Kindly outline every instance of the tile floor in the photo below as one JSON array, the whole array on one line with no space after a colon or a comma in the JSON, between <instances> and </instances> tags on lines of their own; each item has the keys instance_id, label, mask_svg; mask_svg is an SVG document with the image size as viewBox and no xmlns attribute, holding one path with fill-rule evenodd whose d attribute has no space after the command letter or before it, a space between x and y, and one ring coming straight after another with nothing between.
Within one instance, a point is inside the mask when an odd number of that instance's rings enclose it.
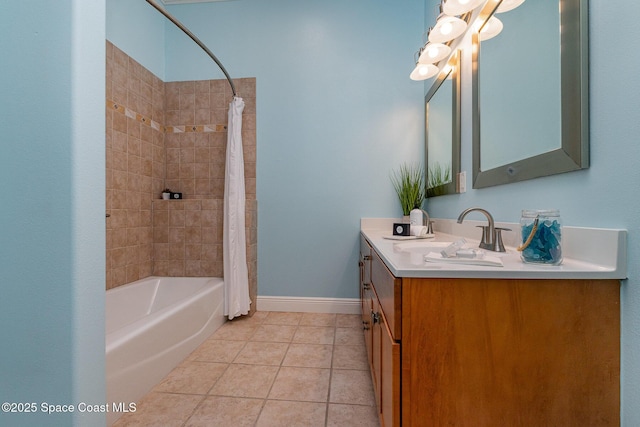
<instances>
[{"instance_id":1,"label":"tile floor","mask_svg":"<svg viewBox=\"0 0 640 427\"><path fill-rule=\"evenodd\" d=\"M208 426L257 426L318 427L331 426L349 427L354 426L375 427L379 425L359 315L325 314L309 313L257 312L253 317L236 319L222 326L149 393L137 403L137 412L126 414L116 422L115 426Z\"/></svg>"}]
</instances>

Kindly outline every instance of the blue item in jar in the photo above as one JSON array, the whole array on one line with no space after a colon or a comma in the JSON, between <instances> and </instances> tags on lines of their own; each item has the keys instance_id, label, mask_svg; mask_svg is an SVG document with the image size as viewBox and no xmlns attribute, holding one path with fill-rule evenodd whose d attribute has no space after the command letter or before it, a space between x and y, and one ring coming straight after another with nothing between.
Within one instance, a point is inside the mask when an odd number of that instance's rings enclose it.
<instances>
[{"instance_id":1,"label":"blue item in jar","mask_svg":"<svg viewBox=\"0 0 640 427\"><path fill-rule=\"evenodd\" d=\"M540 222L532 240L528 246L522 251L521 255L524 261L533 263L558 264L562 261L561 236L561 226L557 220L550 221L548 220ZM534 226L534 224L522 226L522 230L523 242L529 237Z\"/></svg>"}]
</instances>

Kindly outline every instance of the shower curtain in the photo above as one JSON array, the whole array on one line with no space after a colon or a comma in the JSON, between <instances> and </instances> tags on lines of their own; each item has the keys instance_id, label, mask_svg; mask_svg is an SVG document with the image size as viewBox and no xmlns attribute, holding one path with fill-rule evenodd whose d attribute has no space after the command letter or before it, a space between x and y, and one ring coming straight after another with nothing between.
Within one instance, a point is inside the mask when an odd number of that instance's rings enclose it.
<instances>
[{"instance_id":1,"label":"shower curtain","mask_svg":"<svg viewBox=\"0 0 640 427\"><path fill-rule=\"evenodd\" d=\"M248 272L246 258L245 204L245 192L244 169L242 141L241 133L242 129L242 114L244 107L244 100L235 96L230 104L228 119L224 203L223 254L225 297L224 313L230 320L236 317L248 314L251 303L249 293Z\"/></svg>"}]
</instances>

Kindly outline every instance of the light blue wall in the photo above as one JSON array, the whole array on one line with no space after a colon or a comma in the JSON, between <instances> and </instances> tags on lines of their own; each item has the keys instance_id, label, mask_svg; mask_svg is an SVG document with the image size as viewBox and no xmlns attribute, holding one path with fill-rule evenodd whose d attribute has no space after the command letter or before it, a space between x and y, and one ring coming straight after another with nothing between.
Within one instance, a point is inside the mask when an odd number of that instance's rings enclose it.
<instances>
[{"instance_id":1,"label":"light blue wall","mask_svg":"<svg viewBox=\"0 0 640 427\"><path fill-rule=\"evenodd\" d=\"M521 208L559 207L565 225L628 229L628 241L629 279L622 282L622 413L623 426L640 426L640 277L640 267L637 262L640 257L640 199L639 195L640 171L637 164L640 157L640 145L637 138L640 133L640 82L636 76L640 63L636 42L640 36L636 20L640 13L640 4L634 0L622 0L614 10L606 2L590 1L590 115L591 167L587 170L485 189L469 190L466 194L441 197L428 200L429 212L436 217L455 218L465 208L476 205L488 208L497 220L518 222ZM467 171L467 188L471 187L471 167L470 96L463 99L462 169ZM467 79L463 91L469 94L470 88ZM425 0L428 7L433 0Z\"/></svg>"},{"instance_id":2,"label":"light blue wall","mask_svg":"<svg viewBox=\"0 0 640 427\"><path fill-rule=\"evenodd\" d=\"M104 36L104 1L63 0L55 2L35 0L27 2L5 2L0 13L0 52L4 61L0 71L0 163L0 178L5 192L0 207L0 326L0 402L32 402L37 405L35 414L0 414L0 425L40 426L104 425L104 416L75 413L47 415L41 412L41 403L75 405L80 402L104 403L104 285L105 281L104 170Z\"/></svg>"},{"instance_id":3,"label":"light blue wall","mask_svg":"<svg viewBox=\"0 0 640 427\"><path fill-rule=\"evenodd\" d=\"M423 26L423 0L405 1L400 8L396 2L379 0L278 1L245 0L241 1L173 6L168 9L216 54L233 77L257 77L258 285L258 295L332 297L357 297L359 219L368 216L400 216L401 212L389 178L390 171L404 162L423 159L423 111L422 84L409 80L414 52L419 47ZM217 78L222 77L215 64L178 30L167 28L166 81Z\"/></svg>"},{"instance_id":4,"label":"light blue wall","mask_svg":"<svg viewBox=\"0 0 640 427\"><path fill-rule=\"evenodd\" d=\"M165 26L167 22L165 18L144 0L106 0L106 38L120 49L129 55L159 78L165 81Z\"/></svg>"}]
</instances>

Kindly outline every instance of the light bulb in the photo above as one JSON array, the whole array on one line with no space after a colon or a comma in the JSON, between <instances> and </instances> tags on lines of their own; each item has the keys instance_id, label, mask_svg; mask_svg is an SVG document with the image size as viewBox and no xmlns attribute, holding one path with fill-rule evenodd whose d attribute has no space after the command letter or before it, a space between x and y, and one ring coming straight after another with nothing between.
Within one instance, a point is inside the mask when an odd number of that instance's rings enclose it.
<instances>
[{"instance_id":1,"label":"light bulb","mask_svg":"<svg viewBox=\"0 0 640 427\"><path fill-rule=\"evenodd\" d=\"M438 43L445 43L463 34L468 24L463 20L459 18L442 14L438 18L433 29L430 30L428 36L429 42Z\"/></svg>"},{"instance_id":2,"label":"light bulb","mask_svg":"<svg viewBox=\"0 0 640 427\"><path fill-rule=\"evenodd\" d=\"M418 63L410 75L410 78L415 81L425 80L434 76L438 73L439 70L438 67L432 64L420 64Z\"/></svg>"},{"instance_id":3,"label":"light bulb","mask_svg":"<svg viewBox=\"0 0 640 427\"><path fill-rule=\"evenodd\" d=\"M451 52L450 47L444 44L438 43L433 43L429 42L424 48L420 55L418 62L422 64L433 64L447 57Z\"/></svg>"}]
</instances>

